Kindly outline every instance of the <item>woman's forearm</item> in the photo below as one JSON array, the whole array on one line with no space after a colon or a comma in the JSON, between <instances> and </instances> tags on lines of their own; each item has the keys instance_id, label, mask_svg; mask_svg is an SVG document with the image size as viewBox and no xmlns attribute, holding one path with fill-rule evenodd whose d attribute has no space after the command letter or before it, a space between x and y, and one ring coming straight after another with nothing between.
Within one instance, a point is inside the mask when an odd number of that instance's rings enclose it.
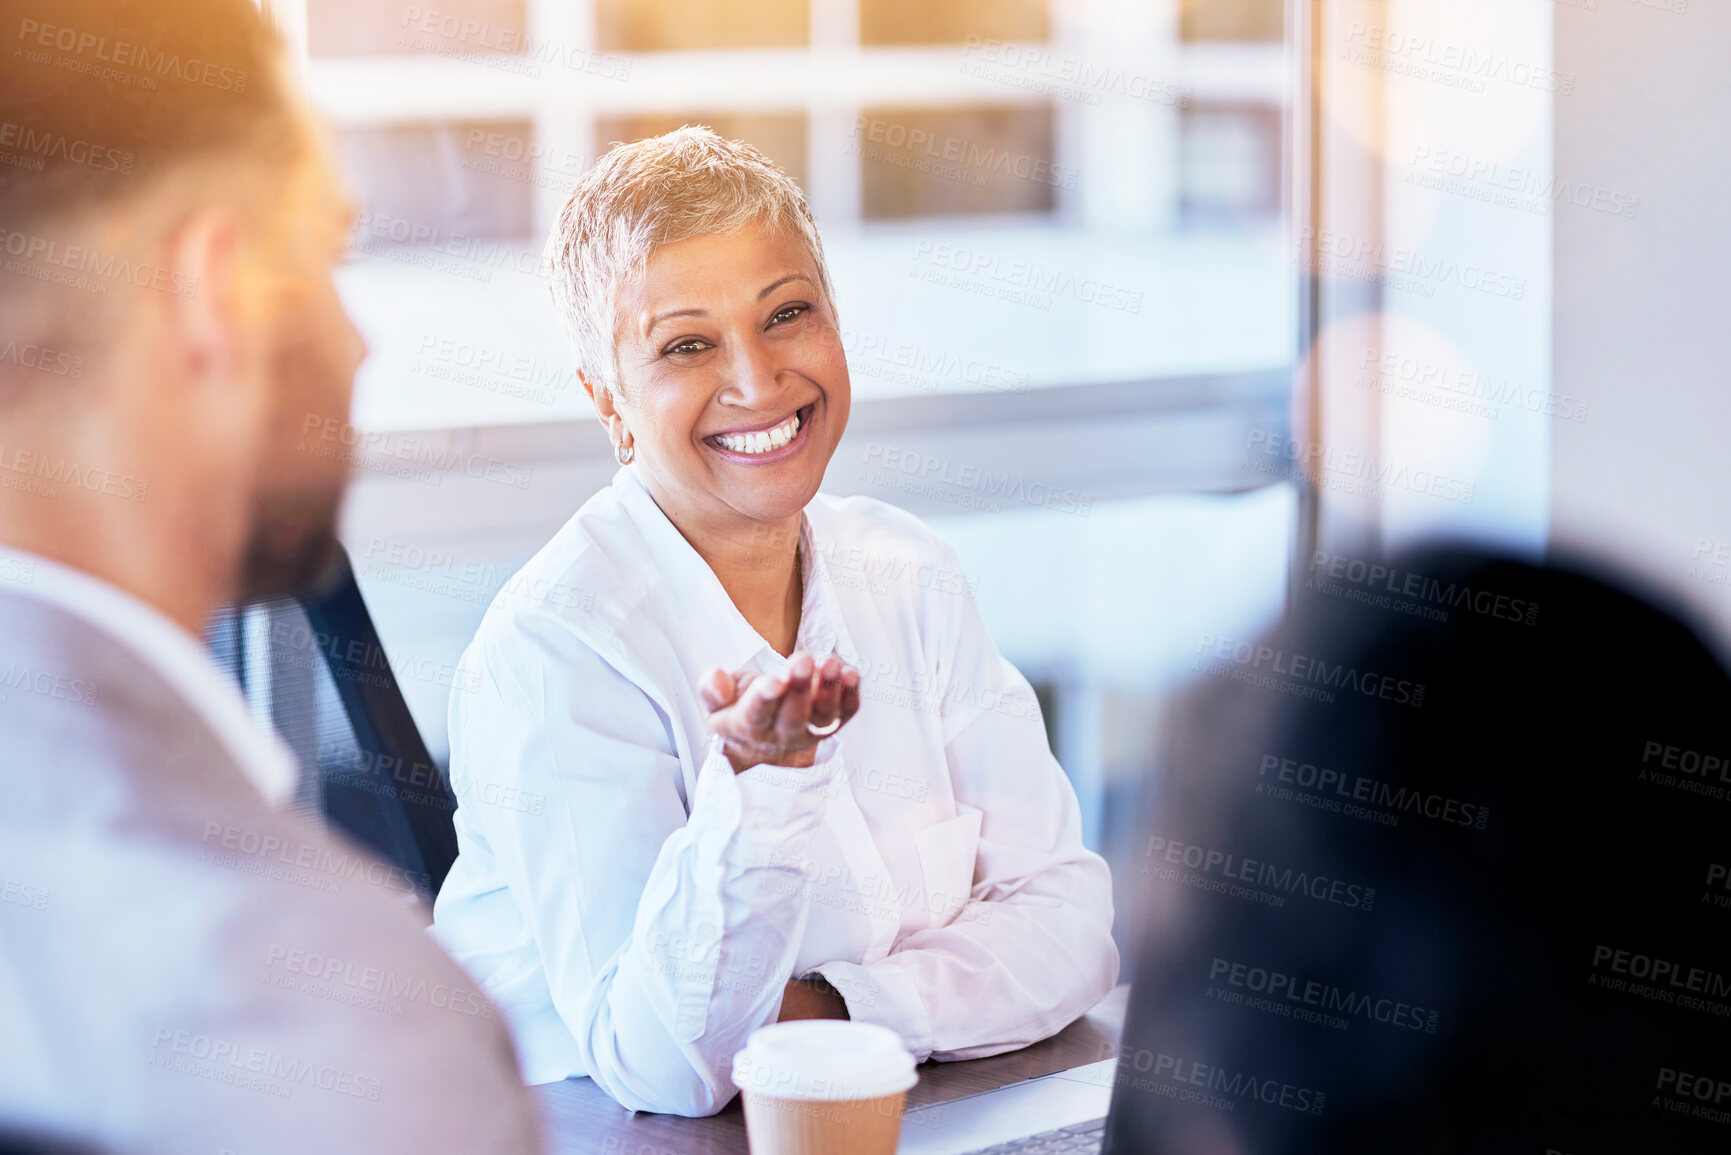
<instances>
[{"instance_id":1,"label":"woman's forearm","mask_svg":"<svg viewBox=\"0 0 1731 1155\"><path fill-rule=\"evenodd\" d=\"M821 774L793 788L750 774L736 776L714 746L699 778L690 822L669 836L643 889L630 938L609 971L569 991L558 1007L578 1042L587 1073L625 1107L698 1116L719 1110L733 1094L727 1066L750 1032L786 1011L826 1018L839 1008L822 992L803 983L790 1004L787 990L809 912L797 863L827 803Z\"/></svg>"},{"instance_id":2,"label":"woman's forearm","mask_svg":"<svg viewBox=\"0 0 1731 1155\"><path fill-rule=\"evenodd\" d=\"M850 1015L846 1004L839 992L819 974L806 979L790 979L787 983L777 1021L809 1019L848 1019Z\"/></svg>"}]
</instances>

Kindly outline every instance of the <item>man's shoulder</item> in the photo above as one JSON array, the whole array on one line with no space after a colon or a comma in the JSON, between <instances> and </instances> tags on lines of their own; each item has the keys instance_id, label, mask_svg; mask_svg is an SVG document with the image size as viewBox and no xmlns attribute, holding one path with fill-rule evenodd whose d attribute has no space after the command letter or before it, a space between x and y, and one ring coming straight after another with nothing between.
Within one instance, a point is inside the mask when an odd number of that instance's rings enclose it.
<instances>
[{"instance_id":1,"label":"man's shoulder","mask_svg":"<svg viewBox=\"0 0 1731 1155\"><path fill-rule=\"evenodd\" d=\"M131 827L96 834L76 824L7 834L0 875L34 880L39 901L3 952L30 997L0 995L0 1020L15 1024L21 1049L0 1064L29 1073L14 1089L33 1091L37 1106L0 1091L0 1114L46 1112L46 1124L93 1113L106 1139L139 1138L194 1123L182 1114L208 1109L219 1129L276 1118L296 1103L307 1134L322 1134L325 1121L384 1119L414 1131L409 1106L433 1119L447 1111L437 1100L475 1103L473 1086L510 1097L518 1081L507 1034L491 1003L425 932L426 913L413 897L411 880L336 836L259 804L255 808L218 806L177 832Z\"/></svg>"},{"instance_id":2,"label":"man's shoulder","mask_svg":"<svg viewBox=\"0 0 1731 1155\"><path fill-rule=\"evenodd\" d=\"M206 717L143 658L95 624L55 607L0 590L0 739L10 756L0 759L0 782L14 816L36 814L47 822L81 814L86 821L140 822L141 811L172 815L187 795L213 805L236 805L258 800L257 790Z\"/></svg>"}]
</instances>

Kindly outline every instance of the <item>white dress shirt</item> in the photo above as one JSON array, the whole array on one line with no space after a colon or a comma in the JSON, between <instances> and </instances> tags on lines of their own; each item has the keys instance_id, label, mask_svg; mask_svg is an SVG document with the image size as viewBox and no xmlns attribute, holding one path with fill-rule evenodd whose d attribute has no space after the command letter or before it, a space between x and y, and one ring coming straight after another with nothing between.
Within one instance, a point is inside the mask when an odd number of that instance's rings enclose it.
<instances>
[{"instance_id":1,"label":"white dress shirt","mask_svg":"<svg viewBox=\"0 0 1731 1155\"><path fill-rule=\"evenodd\" d=\"M54 606L91 624L131 651L142 662L210 727L268 804L279 807L293 791L298 773L294 757L273 729L254 723L237 683L220 669L202 642L150 604L100 578L15 547L0 544L0 587Z\"/></svg>"},{"instance_id":2,"label":"white dress shirt","mask_svg":"<svg viewBox=\"0 0 1731 1155\"><path fill-rule=\"evenodd\" d=\"M479 689L452 697L450 729L460 855L435 904L436 933L512 1019L526 1076L532 1083L588 1074L627 1108L698 1115L716 1112L734 1095L729 1063L751 1030L776 1020L786 980L820 973L843 995L852 1018L893 1028L918 1060L977 1058L1029 1044L1060 1030L1110 990L1118 974L1108 868L1082 845L1076 795L1049 750L1033 691L993 646L953 551L914 516L872 499L818 497L806 508L800 545L806 579L797 647L821 659L833 652L862 671L861 710L803 770L761 764L737 776L709 729L696 686L710 667L777 674L787 664L744 619L712 572L626 467L499 594L462 661L456 682Z\"/></svg>"}]
</instances>

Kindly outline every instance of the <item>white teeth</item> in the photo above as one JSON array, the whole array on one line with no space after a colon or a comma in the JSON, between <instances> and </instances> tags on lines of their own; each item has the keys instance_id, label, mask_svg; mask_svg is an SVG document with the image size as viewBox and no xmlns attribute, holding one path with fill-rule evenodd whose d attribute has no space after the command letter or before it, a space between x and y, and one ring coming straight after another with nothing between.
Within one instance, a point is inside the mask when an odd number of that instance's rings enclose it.
<instances>
[{"instance_id":1,"label":"white teeth","mask_svg":"<svg viewBox=\"0 0 1731 1155\"><path fill-rule=\"evenodd\" d=\"M716 437L719 445L730 452L749 454L759 454L780 448L790 442L797 434L800 424L798 414L796 413L785 422L774 429L745 434Z\"/></svg>"}]
</instances>

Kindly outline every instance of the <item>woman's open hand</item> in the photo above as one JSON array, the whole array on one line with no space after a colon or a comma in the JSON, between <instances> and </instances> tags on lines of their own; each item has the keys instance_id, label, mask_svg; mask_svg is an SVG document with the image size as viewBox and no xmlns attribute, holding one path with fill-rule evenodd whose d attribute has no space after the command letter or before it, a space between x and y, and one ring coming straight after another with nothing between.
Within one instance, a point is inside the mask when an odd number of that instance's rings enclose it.
<instances>
[{"instance_id":1,"label":"woman's open hand","mask_svg":"<svg viewBox=\"0 0 1731 1155\"><path fill-rule=\"evenodd\" d=\"M808 653L794 652L783 675L772 677L744 673L734 676L718 668L710 670L699 685L700 696L709 713L708 724L723 739L725 751L736 774L762 763L798 767L812 766L821 736L811 733L813 727L828 734L831 724L844 725L860 709L859 672L832 656L819 666Z\"/></svg>"}]
</instances>

